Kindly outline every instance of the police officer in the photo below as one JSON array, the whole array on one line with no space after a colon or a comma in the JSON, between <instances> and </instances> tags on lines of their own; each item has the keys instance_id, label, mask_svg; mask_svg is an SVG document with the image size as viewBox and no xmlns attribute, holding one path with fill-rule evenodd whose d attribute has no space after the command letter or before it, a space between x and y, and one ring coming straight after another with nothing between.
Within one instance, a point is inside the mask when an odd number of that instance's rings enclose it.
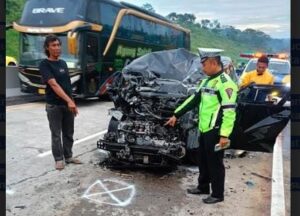
<instances>
[{"instance_id":1,"label":"police officer","mask_svg":"<svg viewBox=\"0 0 300 216\"><path fill-rule=\"evenodd\" d=\"M214 151L215 146L218 142L221 146L225 146L229 141L229 137L233 129L236 115L235 111L237 94L238 87L227 74L222 71L222 64L220 58L220 54L223 50L218 49L198 48L204 73L209 76L202 81L194 94L189 97L175 110L174 115L164 124L167 125L174 126L178 118L188 111L198 106L199 110L199 121L198 125L200 132L200 139L199 137L200 146L199 151L200 153L198 186L195 188L186 190L191 194L209 194L208 198L203 199L203 203L211 204L224 201L225 168L223 163L224 151ZM211 185L212 193L210 193L210 183Z\"/></svg>"},{"instance_id":2,"label":"police officer","mask_svg":"<svg viewBox=\"0 0 300 216\"><path fill-rule=\"evenodd\" d=\"M274 83L274 76L268 71L268 67L269 61L267 56L260 56L262 57L258 58L256 66L256 69L246 73L242 75L241 80L240 88L243 88L247 86L252 83L258 84L273 85Z\"/></svg>"}]
</instances>

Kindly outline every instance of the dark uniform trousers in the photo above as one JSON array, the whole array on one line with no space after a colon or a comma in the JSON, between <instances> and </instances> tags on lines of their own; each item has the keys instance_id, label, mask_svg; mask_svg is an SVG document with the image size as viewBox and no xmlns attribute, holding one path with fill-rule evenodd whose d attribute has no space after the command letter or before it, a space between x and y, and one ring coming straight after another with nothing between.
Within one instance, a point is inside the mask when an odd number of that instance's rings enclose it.
<instances>
[{"instance_id":1,"label":"dark uniform trousers","mask_svg":"<svg viewBox=\"0 0 300 216\"><path fill-rule=\"evenodd\" d=\"M211 184L212 193L211 196L218 198L223 198L224 196L225 169L223 162L224 150L216 152L214 150L215 145L218 143L220 138L219 133L219 129L213 129L209 131L200 134L199 143L200 147L199 148L200 153L199 168L198 188L205 191L209 191L210 182Z\"/></svg>"},{"instance_id":2,"label":"dark uniform trousers","mask_svg":"<svg viewBox=\"0 0 300 216\"><path fill-rule=\"evenodd\" d=\"M46 104L46 110L50 128L51 132L52 153L56 162L57 161L73 157L72 156L73 137L74 131L74 114L70 111L69 111L67 106L63 105L58 105Z\"/></svg>"}]
</instances>

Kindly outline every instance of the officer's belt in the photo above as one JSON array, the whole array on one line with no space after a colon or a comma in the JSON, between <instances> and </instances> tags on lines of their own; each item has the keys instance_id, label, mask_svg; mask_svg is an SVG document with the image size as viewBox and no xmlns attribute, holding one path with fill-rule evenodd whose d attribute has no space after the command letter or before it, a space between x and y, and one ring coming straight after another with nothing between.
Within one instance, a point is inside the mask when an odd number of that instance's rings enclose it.
<instances>
[{"instance_id":1,"label":"officer's belt","mask_svg":"<svg viewBox=\"0 0 300 216\"><path fill-rule=\"evenodd\" d=\"M222 109L235 109L236 107L236 105L234 104L228 104L226 105L222 105Z\"/></svg>"}]
</instances>

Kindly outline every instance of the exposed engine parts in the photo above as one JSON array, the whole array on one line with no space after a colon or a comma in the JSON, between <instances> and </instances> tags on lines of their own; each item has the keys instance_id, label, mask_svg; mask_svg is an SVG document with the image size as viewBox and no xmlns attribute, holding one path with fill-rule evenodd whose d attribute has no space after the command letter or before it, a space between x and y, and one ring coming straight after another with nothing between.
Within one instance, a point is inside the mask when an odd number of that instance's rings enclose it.
<instances>
[{"instance_id":1,"label":"exposed engine parts","mask_svg":"<svg viewBox=\"0 0 300 216\"><path fill-rule=\"evenodd\" d=\"M179 119L174 127L164 126L165 122L173 115L175 109L189 96L193 94L201 81L205 76L200 67L199 57L183 49L163 51L148 54L135 60L121 71L115 74L112 85L107 88L115 107L108 112L111 116L107 134L97 142L98 148L111 152L108 163L116 163L120 165L137 166L168 166L180 163L187 156L190 161L195 162L194 157L198 160L198 155L190 157L189 151L199 148L199 139L197 108L186 113ZM277 135L285 126L289 119L290 112L289 107L283 106L289 97L289 91L282 86L251 86L240 92L239 97L235 126L231 136L231 147L246 150L271 152ZM280 92L281 97L280 102L273 104L265 100L266 96L274 91Z\"/></svg>"}]
</instances>

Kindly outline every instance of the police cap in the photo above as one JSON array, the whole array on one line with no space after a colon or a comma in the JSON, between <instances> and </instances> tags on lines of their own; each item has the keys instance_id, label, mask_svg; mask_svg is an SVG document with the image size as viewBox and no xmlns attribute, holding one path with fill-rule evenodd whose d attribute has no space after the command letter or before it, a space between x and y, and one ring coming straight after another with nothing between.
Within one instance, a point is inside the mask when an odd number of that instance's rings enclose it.
<instances>
[{"instance_id":1,"label":"police cap","mask_svg":"<svg viewBox=\"0 0 300 216\"><path fill-rule=\"evenodd\" d=\"M198 48L199 54L201 60L201 64L202 63L208 59L209 58L211 58L220 57L220 53L224 51L225 50L213 48Z\"/></svg>"}]
</instances>

